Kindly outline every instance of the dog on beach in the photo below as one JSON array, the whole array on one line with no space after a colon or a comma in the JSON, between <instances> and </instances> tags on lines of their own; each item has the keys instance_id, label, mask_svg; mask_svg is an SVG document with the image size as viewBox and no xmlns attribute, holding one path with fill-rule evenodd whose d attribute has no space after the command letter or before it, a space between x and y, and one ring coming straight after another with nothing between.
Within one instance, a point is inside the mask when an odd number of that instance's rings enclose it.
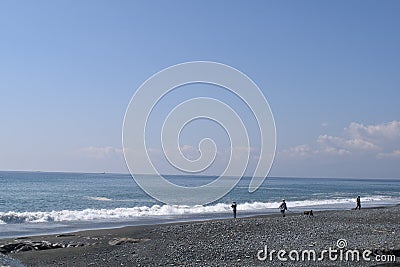
<instances>
[{"instance_id":1,"label":"dog on beach","mask_svg":"<svg viewBox=\"0 0 400 267\"><path fill-rule=\"evenodd\" d=\"M304 215L308 215L309 217L312 216L313 218L313 211L311 210L307 211L304 211Z\"/></svg>"}]
</instances>

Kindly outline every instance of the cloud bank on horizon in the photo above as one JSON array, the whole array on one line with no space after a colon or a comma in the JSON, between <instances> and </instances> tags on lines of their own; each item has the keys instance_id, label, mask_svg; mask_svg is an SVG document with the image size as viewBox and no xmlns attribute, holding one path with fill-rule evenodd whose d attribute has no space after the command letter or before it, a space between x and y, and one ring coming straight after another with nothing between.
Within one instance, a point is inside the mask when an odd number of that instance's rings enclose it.
<instances>
[{"instance_id":1,"label":"cloud bank on horizon","mask_svg":"<svg viewBox=\"0 0 400 267\"><path fill-rule=\"evenodd\" d=\"M312 144L301 144L279 151L277 157L277 171L285 172L285 175L290 176L296 175L289 170L298 170L297 174L301 176L300 166L301 164L310 176L349 177L374 177L399 178L400 172L399 164L400 160L400 121L391 121L391 122L372 125L366 125L355 122L350 123L343 131L341 135L320 134Z\"/></svg>"},{"instance_id":2,"label":"cloud bank on horizon","mask_svg":"<svg viewBox=\"0 0 400 267\"><path fill-rule=\"evenodd\" d=\"M395 158L399 157L400 141L400 121L392 121L392 122L373 125L365 125L354 122L344 129L342 136L334 136L326 134L319 135L314 144L303 144L283 150L279 154L280 157L285 158L291 157L298 158L311 157L324 155L349 156L349 157L369 155L377 159L386 158Z\"/></svg>"},{"instance_id":3,"label":"cloud bank on horizon","mask_svg":"<svg viewBox=\"0 0 400 267\"><path fill-rule=\"evenodd\" d=\"M400 121L391 121L391 122L372 125L366 125L355 122L350 123L339 136L330 135L326 133L317 136L314 143L308 144L302 144L277 151L274 166L269 176L314 177L355 177L366 178L370 177L377 178L400 178L393 172L385 173L382 169L392 170L400 163ZM104 147L89 146L80 149L80 156L87 160L95 160L106 164L111 160L123 162L123 152L121 148L108 146ZM256 147L233 147L232 152L232 161L243 161L247 151L250 151L250 160L249 169L253 171L260 150ZM170 174L181 174L168 167L162 149L156 148L148 148L149 155L161 173ZM231 152L228 148L218 149L218 156L224 159L203 174L210 175L218 174L223 170ZM179 149L190 159L195 159L200 155L196 146L185 144ZM117 172L126 172L126 168L122 167ZM326 166L337 166L337 170L330 168ZM308 171L301 173L300 169ZM137 164L141 164L139 159Z\"/></svg>"}]
</instances>

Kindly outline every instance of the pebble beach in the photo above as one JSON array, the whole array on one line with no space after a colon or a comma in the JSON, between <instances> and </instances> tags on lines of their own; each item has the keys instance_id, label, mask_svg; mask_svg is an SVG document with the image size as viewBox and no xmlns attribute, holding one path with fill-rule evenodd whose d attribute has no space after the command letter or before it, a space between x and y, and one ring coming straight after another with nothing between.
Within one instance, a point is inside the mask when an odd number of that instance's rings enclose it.
<instances>
[{"instance_id":1,"label":"pebble beach","mask_svg":"<svg viewBox=\"0 0 400 267\"><path fill-rule=\"evenodd\" d=\"M74 233L0 240L0 250L3 254L18 260L25 266L284 266L400 266L400 206L357 210L325 211L315 212L313 217L297 213L289 213L283 218L280 214L234 219L214 220L197 222L139 226L78 232ZM345 258L349 250L359 252L359 259L349 257ZM308 255L310 251L315 251L316 259ZM361 257L365 251L368 258ZM278 258L279 250L283 251ZM321 256L323 250L328 251ZM331 254L329 259L329 249Z\"/></svg>"}]
</instances>

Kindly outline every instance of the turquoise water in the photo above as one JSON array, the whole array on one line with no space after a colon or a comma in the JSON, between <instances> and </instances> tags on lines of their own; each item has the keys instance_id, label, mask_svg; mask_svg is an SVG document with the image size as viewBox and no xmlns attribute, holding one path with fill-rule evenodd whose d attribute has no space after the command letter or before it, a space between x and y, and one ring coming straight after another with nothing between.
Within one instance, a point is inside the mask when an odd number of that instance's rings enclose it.
<instances>
[{"instance_id":1,"label":"turquoise water","mask_svg":"<svg viewBox=\"0 0 400 267\"><path fill-rule=\"evenodd\" d=\"M328 179L306 178L267 178L259 190L253 193L248 193L248 185L251 178L243 178L231 192L216 202L205 206L176 206L164 205L150 197L139 188L129 174L46 173L42 172L0 172L0 238L49 233L54 233L87 229L119 227L126 225L149 224L169 222L231 217L230 203L235 200L238 204L238 216L246 216L254 214L275 213L281 199L285 197L290 211L298 211L308 209L318 210L327 209L349 209L355 207L355 199L357 195L361 196L363 207L373 206L392 205L400 203L400 179ZM165 176L169 180L177 184L191 186L206 184L212 181L216 177L193 176L189 177L181 176Z\"/></svg>"}]
</instances>

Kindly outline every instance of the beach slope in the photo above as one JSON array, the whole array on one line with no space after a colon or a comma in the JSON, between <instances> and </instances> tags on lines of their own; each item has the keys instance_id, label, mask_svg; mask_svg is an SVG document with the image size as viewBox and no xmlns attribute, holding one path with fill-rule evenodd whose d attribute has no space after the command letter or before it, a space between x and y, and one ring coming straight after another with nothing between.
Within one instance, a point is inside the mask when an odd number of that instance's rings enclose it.
<instances>
[{"instance_id":1,"label":"beach slope","mask_svg":"<svg viewBox=\"0 0 400 267\"><path fill-rule=\"evenodd\" d=\"M400 266L400 254L400 206L342 211L330 211L314 212L314 217L299 214L289 213L285 218L275 215L246 218L160 225L126 227L118 229L110 229L78 232L70 234L30 237L31 238L1 240L0 245L21 243L36 244L58 245L60 248L29 251L29 246L24 247L26 251L10 253L8 255L19 260L27 266L277 266L282 264L289 266ZM384 262L378 262L380 255L387 255ZM286 252L279 258L276 252L280 250ZM356 261L356 254L352 255L357 249L360 261ZM369 257L362 258L366 250ZM321 256L323 250L331 251L331 256L327 251ZM314 261L312 251L317 255Z\"/></svg>"}]
</instances>

